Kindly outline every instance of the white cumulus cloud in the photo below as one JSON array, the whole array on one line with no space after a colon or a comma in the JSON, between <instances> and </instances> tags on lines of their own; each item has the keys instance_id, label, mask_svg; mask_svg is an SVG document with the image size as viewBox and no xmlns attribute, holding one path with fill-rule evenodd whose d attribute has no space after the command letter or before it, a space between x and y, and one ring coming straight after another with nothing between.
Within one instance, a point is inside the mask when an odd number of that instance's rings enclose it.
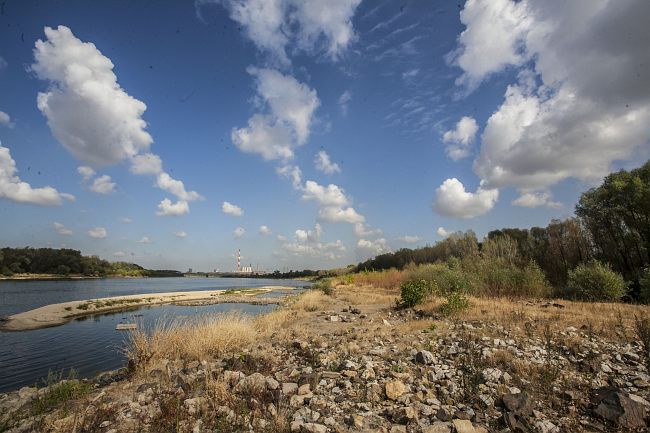
<instances>
[{"instance_id":1,"label":"white cumulus cloud","mask_svg":"<svg viewBox=\"0 0 650 433\"><path fill-rule=\"evenodd\" d=\"M88 166L79 166L77 169L78 173L82 176L83 181L87 181L95 175L96 173L94 169Z\"/></svg>"},{"instance_id":2,"label":"white cumulus cloud","mask_svg":"<svg viewBox=\"0 0 650 433\"><path fill-rule=\"evenodd\" d=\"M552 195L548 192L524 192L519 197L512 201L512 204L518 206L523 207L534 208L544 206L551 208L558 208L563 207L561 203L552 200Z\"/></svg>"},{"instance_id":3,"label":"white cumulus cloud","mask_svg":"<svg viewBox=\"0 0 650 433\"><path fill-rule=\"evenodd\" d=\"M18 203L29 204L33 204L43 206L56 206L61 205L64 199L74 201L74 196L66 193L60 193L55 189L49 186L38 188L34 188L28 183L21 180L17 175L16 163L11 156L9 148L5 147L0 142L0 198L4 198Z\"/></svg>"},{"instance_id":4,"label":"white cumulus cloud","mask_svg":"<svg viewBox=\"0 0 650 433\"><path fill-rule=\"evenodd\" d=\"M325 53L331 60L337 60L356 37L353 26L352 19L361 0L341 0L325 2L318 0L200 0L196 2L199 14L202 7L208 4L222 4L228 9L231 18L242 26L245 34L259 50L269 55L272 61L287 67L290 63L288 52L296 50L312 54Z\"/></svg>"},{"instance_id":5,"label":"white cumulus cloud","mask_svg":"<svg viewBox=\"0 0 650 433\"><path fill-rule=\"evenodd\" d=\"M147 107L143 102L131 96L118 84L112 61L107 57L92 43L79 40L68 27L60 26L56 28L44 27L46 39L37 41L34 50L34 62L30 67L37 77L50 83L48 90L37 95L37 106L46 118L51 131L58 141L78 159L93 166L113 165L126 160L131 162L132 173L156 175L156 186L176 196L179 201L178 209L188 206L187 202L200 199L200 195L193 191L187 192L182 181L174 179L162 170L162 162L159 157L149 151L153 138L146 130L147 124L142 117ZM87 180L92 176L80 172ZM169 214L163 210L160 215Z\"/></svg>"},{"instance_id":6,"label":"white cumulus cloud","mask_svg":"<svg viewBox=\"0 0 650 433\"><path fill-rule=\"evenodd\" d=\"M318 170L326 174L332 174L342 172L338 164L331 161L330 157L325 150L318 152L315 158L315 165Z\"/></svg>"},{"instance_id":7,"label":"white cumulus cloud","mask_svg":"<svg viewBox=\"0 0 650 433\"><path fill-rule=\"evenodd\" d=\"M233 230L233 234L235 237L236 238L241 238L245 233L245 229L241 227L238 227Z\"/></svg>"},{"instance_id":8,"label":"white cumulus cloud","mask_svg":"<svg viewBox=\"0 0 650 433\"><path fill-rule=\"evenodd\" d=\"M248 72L255 78L257 95L259 99L268 109L268 114L256 114L251 117L246 128L232 128L231 137L234 144L243 152L260 154L265 160L281 160L286 161L293 158L295 148L305 144L310 134L314 113L320 104L316 91L289 75L285 75L274 69L263 69L248 67Z\"/></svg>"},{"instance_id":9,"label":"white cumulus cloud","mask_svg":"<svg viewBox=\"0 0 650 433\"><path fill-rule=\"evenodd\" d=\"M650 141L650 40L647 30L647 18L650 14L650 3L644 0L565 2L495 0L488 2L469 0L461 16L466 29L459 39L459 56L456 63L464 70L460 82L477 84L507 67L519 69L519 79L508 86L501 104L490 117L482 134L480 152L474 163L474 170L489 188L514 187L522 194L515 204L533 205L546 204L544 194L550 187L567 178L573 178L594 183L611 171L613 161L632 160Z\"/></svg>"},{"instance_id":10,"label":"white cumulus cloud","mask_svg":"<svg viewBox=\"0 0 650 433\"><path fill-rule=\"evenodd\" d=\"M93 183L90 185L89 189L94 192L100 194L109 194L115 192L116 183L112 182L111 177L107 175L103 175L94 179Z\"/></svg>"},{"instance_id":11,"label":"white cumulus cloud","mask_svg":"<svg viewBox=\"0 0 650 433\"><path fill-rule=\"evenodd\" d=\"M473 142L476 136L478 129L478 125L475 119L464 115L457 123L454 129L446 131L443 135L443 142L447 144L446 151L448 156L455 161L459 160L470 155L470 146Z\"/></svg>"},{"instance_id":12,"label":"white cumulus cloud","mask_svg":"<svg viewBox=\"0 0 650 433\"><path fill-rule=\"evenodd\" d=\"M54 228L57 233L64 236L69 236L73 234L72 230L66 228L64 224L56 222L54 222L53 225Z\"/></svg>"},{"instance_id":13,"label":"white cumulus cloud","mask_svg":"<svg viewBox=\"0 0 650 433\"><path fill-rule=\"evenodd\" d=\"M449 236L452 232L447 231L444 227L441 226L437 228L436 233L440 236L444 238Z\"/></svg>"},{"instance_id":14,"label":"white cumulus cloud","mask_svg":"<svg viewBox=\"0 0 650 433\"><path fill-rule=\"evenodd\" d=\"M305 182L302 199L307 200L316 200L319 204L319 219L326 222L344 222L352 224L361 223L365 222L365 217L357 212L354 208L350 206L350 201L341 188L335 184L331 184L324 186L310 180Z\"/></svg>"},{"instance_id":15,"label":"white cumulus cloud","mask_svg":"<svg viewBox=\"0 0 650 433\"><path fill-rule=\"evenodd\" d=\"M236 216L242 216L244 213L242 209L238 206L230 203L226 201L224 201L221 208L222 212L229 215Z\"/></svg>"},{"instance_id":16,"label":"white cumulus cloud","mask_svg":"<svg viewBox=\"0 0 650 433\"><path fill-rule=\"evenodd\" d=\"M323 234L323 230L320 224L316 223L313 229L308 230L302 229L296 229L293 242L286 242L287 238L278 236L278 240L285 241L282 245L282 249L289 254L293 256L319 258L329 260L333 260L341 258L346 249L340 239L333 242L321 242L321 237Z\"/></svg>"},{"instance_id":17,"label":"white cumulus cloud","mask_svg":"<svg viewBox=\"0 0 650 433\"><path fill-rule=\"evenodd\" d=\"M139 241L138 239L137 243L144 244L150 244L151 242L150 238L146 236L143 236Z\"/></svg>"},{"instance_id":18,"label":"white cumulus cloud","mask_svg":"<svg viewBox=\"0 0 650 433\"><path fill-rule=\"evenodd\" d=\"M386 239L382 238L374 240L360 239L357 242L357 251L362 259L386 253L391 251L391 250L387 243Z\"/></svg>"},{"instance_id":19,"label":"white cumulus cloud","mask_svg":"<svg viewBox=\"0 0 650 433\"><path fill-rule=\"evenodd\" d=\"M498 190L494 189L486 189L480 186L475 193L466 191L464 186L457 178L452 178L444 181L436 190L436 197L433 203L434 210L444 216L463 218L472 218L484 214L493 208L498 198Z\"/></svg>"},{"instance_id":20,"label":"white cumulus cloud","mask_svg":"<svg viewBox=\"0 0 650 433\"><path fill-rule=\"evenodd\" d=\"M7 126L5 127L13 128L14 124L11 120L11 119L10 115L3 111L0 111L0 125Z\"/></svg>"},{"instance_id":21,"label":"white cumulus cloud","mask_svg":"<svg viewBox=\"0 0 650 433\"><path fill-rule=\"evenodd\" d=\"M107 230L103 227L95 227L87 231L87 233L90 237L98 239L103 239L107 237Z\"/></svg>"},{"instance_id":22,"label":"white cumulus cloud","mask_svg":"<svg viewBox=\"0 0 650 433\"><path fill-rule=\"evenodd\" d=\"M184 238L188 236L188 234L184 231L178 231L174 233L175 236L179 238Z\"/></svg>"},{"instance_id":23,"label":"white cumulus cloud","mask_svg":"<svg viewBox=\"0 0 650 433\"><path fill-rule=\"evenodd\" d=\"M169 199L165 197L158 205L157 216L180 216L189 213L189 206L187 201L178 200L175 204Z\"/></svg>"}]
</instances>

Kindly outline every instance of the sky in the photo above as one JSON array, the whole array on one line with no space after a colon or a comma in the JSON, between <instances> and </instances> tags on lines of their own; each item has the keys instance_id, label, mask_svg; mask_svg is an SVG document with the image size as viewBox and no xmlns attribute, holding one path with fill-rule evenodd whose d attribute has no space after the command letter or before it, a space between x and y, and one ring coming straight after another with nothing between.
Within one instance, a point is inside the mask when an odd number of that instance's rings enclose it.
<instances>
[{"instance_id":1,"label":"sky","mask_svg":"<svg viewBox=\"0 0 650 433\"><path fill-rule=\"evenodd\" d=\"M473 229L480 238L495 228L544 226L553 218L569 218L582 192L598 184L609 171L635 168L650 158L650 34L646 24L650 3L645 0L577 0L570 2L539 0L395 1L329 0L68 1L46 2L3 2L0 11L0 246L69 247L110 260L132 261L151 268L233 271L238 248L244 263L263 270L340 267L389 251L435 243L455 231Z\"/></svg>"}]
</instances>

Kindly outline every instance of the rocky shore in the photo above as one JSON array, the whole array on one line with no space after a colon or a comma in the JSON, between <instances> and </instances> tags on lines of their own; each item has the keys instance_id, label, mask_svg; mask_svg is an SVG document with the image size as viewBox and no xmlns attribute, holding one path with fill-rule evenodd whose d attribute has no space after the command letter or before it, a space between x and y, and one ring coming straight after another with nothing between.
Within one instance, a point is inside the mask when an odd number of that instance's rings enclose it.
<instances>
[{"instance_id":1,"label":"rocky shore","mask_svg":"<svg viewBox=\"0 0 650 433\"><path fill-rule=\"evenodd\" d=\"M286 307L291 311L287 324L249 345L198 359L166 358L135 360L131 368L104 374L89 383L89 391L38 414L32 409L50 395L53 388L26 388L0 396L0 431L105 432L280 432L372 432L473 433L496 432L532 433L648 431L650 410L650 383L645 348L635 339L630 323L624 316L618 318L623 329L604 328L615 317L603 317L602 323L570 323L565 317L577 316L583 307L569 303L533 304L522 301L510 302L512 316L497 321L485 310L485 320L471 316L441 317L434 309L396 310L393 293L376 289L338 286L332 296L317 294L312 302ZM556 319L541 321L540 313Z\"/></svg>"}]
</instances>

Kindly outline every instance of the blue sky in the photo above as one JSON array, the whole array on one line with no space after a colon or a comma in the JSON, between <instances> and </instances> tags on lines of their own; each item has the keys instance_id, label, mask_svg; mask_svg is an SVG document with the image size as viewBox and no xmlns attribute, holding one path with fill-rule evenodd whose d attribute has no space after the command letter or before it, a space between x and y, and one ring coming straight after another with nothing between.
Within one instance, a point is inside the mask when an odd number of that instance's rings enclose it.
<instances>
[{"instance_id":1,"label":"blue sky","mask_svg":"<svg viewBox=\"0 0 650 433\"><path fill-rule=\"evenodd\" d=\"M649 158L650 114L648 34L641 18L649 12L646 1L581 1L553 8L542 1L407 2L259 0L201 0L193 2L4 2L0 25L0 244L11 246L67 246L111 260L129 260L154 268L233 269L236 248L241 248L244 261L267 269L328 268L356 262L381 252L436 242L452 231L473 229L481 236L493 228L544 225L552 218L569 217L581 192L598 182L609 170L636 167Z\"/></svg>"}]
</instances>

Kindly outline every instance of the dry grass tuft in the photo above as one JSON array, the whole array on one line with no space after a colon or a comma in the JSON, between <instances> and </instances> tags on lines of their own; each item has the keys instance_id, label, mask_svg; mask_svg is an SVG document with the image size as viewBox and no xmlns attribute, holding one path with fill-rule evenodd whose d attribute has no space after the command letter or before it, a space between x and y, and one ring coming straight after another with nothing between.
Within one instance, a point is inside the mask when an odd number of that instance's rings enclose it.
<instances>
[{"instance_id":1,"label":"dry grass tuft","mask_svg":"<svg viewBox=\"0 0 650 433\"><path fill-rule=\"evenodd\" d=\"M381 271L365 272L354 274L353 278L356 285L370 285L379 288L398 290L401 284L406 279L406 272L403 270L399 270L393 268Z\"/></svg>"},{"instance_id":2,"label":"dry grass tuft","mask_svg":"<svg viewBox=\"0 0 650 433\"><path fill-rule=\"evenodd\" d=\"M312 312L326 309L331 302L331 299L320 290L311 290L305 292L298 296L297 300L290 306L291 310L300 311Z\"/></svg>"},{"instance_id":3,"label":"dry grass tuft","mask_svg":"<svg viewBox=\"0 0 650 433\"><path fill-rule=\"evenodd\" d=\"M546 301L534 300L514 300L507 298L482 298L471 297L470 302L470 308L459 316L460 320L475 321L484 321L497 323L516 332L540 335L546 325L550 326L551 331L562 331L570 326L580 329L605 337L626 341L634 332L634 318L650 310L647 306L612 303L577 302L561 300L557 303L564 307L547 306ZM423 310L435 313L443 302L444 298L434 298L419 307Z\"/></svg>"},{"instance_id":4,"label":"dry grass tuft","mask_svg":"<svg viewBox=\"0 0 650 433\"><path fill-rule=\"evenodd\" d=\"M381 304L394 305L398 297L399 293L395 290L375 287L368 285L350 285L346 286L339 286L336 291L337 295L344 303L352 305L369 304Z\"/></svg>"}]
</instances>

